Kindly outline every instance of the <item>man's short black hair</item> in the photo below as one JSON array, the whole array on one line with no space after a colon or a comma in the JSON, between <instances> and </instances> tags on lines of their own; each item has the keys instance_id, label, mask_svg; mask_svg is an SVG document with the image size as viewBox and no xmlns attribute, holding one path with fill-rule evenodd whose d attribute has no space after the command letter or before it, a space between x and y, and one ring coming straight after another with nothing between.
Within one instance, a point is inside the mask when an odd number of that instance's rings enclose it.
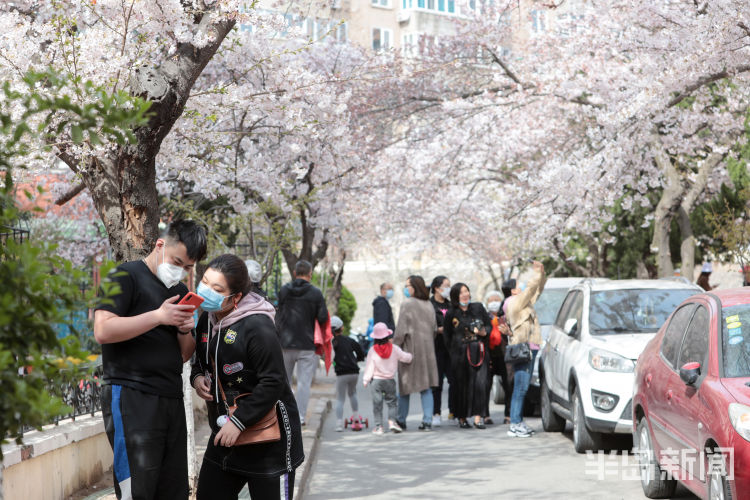
<instances>
[{"instance_id":1,"label":"man's short black hair","mask_svg":"<svg viewBox=\"0 0 750 500\"><path fill-rule=\"evenodd\" d=\"M295 268L294 270L295 276L310 276L312 272L312 264L305 260L300 260L295 264Z\"/></svg>"},{"instance_id":2,"label":"man's short black hair","mask_svg":"<svg viewBox=\"0 0 750 500\"><path fill-rule=\"evenodd\" d=\"M196 262L200 261L205 257L207 250L207 238L205 229L201 226L191 220L175 220L170 224L165 232L163 237L171 243L179 242L185 245L188 257Z\"/></svg>"}]
</instances>

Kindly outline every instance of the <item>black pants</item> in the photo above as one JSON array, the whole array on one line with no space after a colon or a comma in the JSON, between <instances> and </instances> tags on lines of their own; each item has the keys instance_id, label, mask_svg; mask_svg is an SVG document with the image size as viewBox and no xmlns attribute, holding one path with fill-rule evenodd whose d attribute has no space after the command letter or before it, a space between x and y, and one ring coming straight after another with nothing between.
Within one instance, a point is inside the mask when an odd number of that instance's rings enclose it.
<instances>
[{"instance_id":1,"label":"black pants","mask_svg":"<svg viewBox=\"0 0 750 500\"><path fill-rule=\"evenodd\" d=\"M183 400L179 398L168 398L146 393L119 385L105 385L102 392L102 410L106 433L114 453L113 473L116 498L131 498L135 500L169 499L186 500L189 495L187 464L187 435Z\"/></svg>"},{"instance_id":2,"label":"black pants","mask_svg":"<svg viewBox=\"0 0 750 500\"><path fill-rule=\"evenodd\" d=\"M454 387L454 379L451 367L451 362L450 353L444 345L442 335L438 335L435 340L435 353L437 365L438 377L438 386L432 388L433 396L433 411L434 415L440 415L442 407L442 396L444 384L444 378L447 378L449 386L448 404L449 412L454 413L453 395Z\"/></svg>"},{"instance_id":3,"label":"black pants","mask_svg":"<svg viewBox=\"0 0 750 500\"><path fill-rule=\"evenodd\" d=\"M247 484L252 500L293 500L295 472L293 471L281 477L269 478L251 478L223 470L211 461L203 460L198 482L197 500L236 500L243 487Z\"/></svg>"}]
</instances>

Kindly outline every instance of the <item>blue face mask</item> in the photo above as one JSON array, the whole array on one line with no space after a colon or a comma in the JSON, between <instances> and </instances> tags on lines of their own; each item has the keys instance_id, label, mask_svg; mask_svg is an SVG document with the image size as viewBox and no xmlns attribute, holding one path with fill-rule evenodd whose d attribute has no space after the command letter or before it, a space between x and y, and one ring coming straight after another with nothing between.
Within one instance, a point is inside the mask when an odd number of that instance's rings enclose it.
<instances>
[{"instance_id":1,"label":"blue face mask","mask_svg":"<svg viewBox=\"0 0 750 500\"><path fill-rule=\"evenodd\" d=\"M201 281L197 289L197 294L205 300L200 306L202 310L211 312L220 311L222 308L222 304L227 297L217 292Z\"/></svg>"},{"instance_id":2,"label":"blue face mask","mask_svg":"<svg viewBox=\"0 0 750 500\"><path fill-rule=\"evenodd\" d=\"M393 289L388 289L385 296L388 300L392 299L394 295L394 293Z\"/></svg>"},{"instance_id":3,"label":"blue face mask","mask_svg":"<svg viewBox=\"0 0 750 500\"><path fill-rule=\"evenodd\" d=\"M410 298L411 296L408 287L404 287L403 293L406 298Z\"/></svg>"},{"instance_id":4,"label":"blue face mask","mask_svg":"<svg viewBox=\"0 0 750 500\"><path fill-rule=\"evenodd\" d=\"M469 303L470 302L459 302L460 306L464 307L468 307Z\"/></svg>"}]
</instances>

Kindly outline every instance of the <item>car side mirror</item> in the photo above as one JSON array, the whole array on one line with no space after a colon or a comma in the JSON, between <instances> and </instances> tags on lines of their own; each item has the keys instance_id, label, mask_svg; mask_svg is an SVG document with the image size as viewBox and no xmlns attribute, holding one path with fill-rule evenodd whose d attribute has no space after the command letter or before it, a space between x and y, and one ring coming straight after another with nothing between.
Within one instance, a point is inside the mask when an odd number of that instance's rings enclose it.
<instances>
[{"instance_id":1,"label":"car side mirror","mask_svg":"<svg viewBox=\"0 0 750 500\"><path fill-rule=\"evenodd\" d=\"M696 362L690 362L683 365L680 369L680 378L685 384L690 386L694 385L700 376L701 372L701 367L700 363Z\"/></svg>"},{"instance_id":2,"label":"car side mirror","mask_svg":"<svg viewBox=\"0 0 750 500\"><path fill-rule=\"evenodd\" d=\"M565 333L570 336L576 333L577 329L577 319L573 318L570 318L565 321L564 328Z\"/></svg>"}]
</instances>

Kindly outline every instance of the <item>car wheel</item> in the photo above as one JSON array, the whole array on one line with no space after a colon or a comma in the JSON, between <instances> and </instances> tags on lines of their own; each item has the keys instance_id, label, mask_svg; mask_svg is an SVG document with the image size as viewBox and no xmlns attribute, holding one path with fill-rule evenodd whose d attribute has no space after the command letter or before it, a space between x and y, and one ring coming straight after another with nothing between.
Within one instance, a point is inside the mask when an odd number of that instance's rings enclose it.
<instances>
[{"instance_id":1,"label":"car wheel","mask_svg":"<svg viewBox=\"0 0 750 500\"><path fill-rule=\"evenodd\" d=\"M646 497L651 498L667 498L673 496L676 486L676 480L669 478L666 472L661 469L656 457L647 423L644 416L639 422L637 427L635 436L642 488Z\"/></svg>"},{"instance_id":2,"label":"car wheel","mask_svg":"<svg viewBox=\"0 0 750 500\"><path fill-rule=\"evenodd\" d=\"M601 438L600 434L589 430L586 426L585 421L585 416L579 392L577 388L572 399L573 427L573 442L575 450L579 453L584 453L589 450L597 450L601 448Z\"/></svg>"},{"instance_id":3,"label":"car wheel","mask_svg":"<svg viewBox=\"0 0 750 500\"><path fill-rule=\"evenodd\" d=\"M555 413L551 406L549 390L545 379L542 379L540 391L541 393L541 416L544 432L562 432L565 428L566 420Z\"/></svg>"},{"instance_id":4,"label":"car wheel","mask_svg":"<svg viewBox=\"0 0 750 500\"><path fill-rule=\"evenodd\" d=\"M708 471L709 475L708 480L708 500L732 500L732 495L726 473L723 457L722 453L714 453L713 450L709 450ZM714 461L711 457L715 457Z\"/></svg>"},{"instance_id":5,"label":"car wheel","mask_svg":"<svg viewBox=\"0 0 750 500\"><path fill-rule=\"evenodd\" d=\"M500 376L493 376L493 399L494 403L499 405L504 403L506 398Z\"/></svg>"}]
</instances>

